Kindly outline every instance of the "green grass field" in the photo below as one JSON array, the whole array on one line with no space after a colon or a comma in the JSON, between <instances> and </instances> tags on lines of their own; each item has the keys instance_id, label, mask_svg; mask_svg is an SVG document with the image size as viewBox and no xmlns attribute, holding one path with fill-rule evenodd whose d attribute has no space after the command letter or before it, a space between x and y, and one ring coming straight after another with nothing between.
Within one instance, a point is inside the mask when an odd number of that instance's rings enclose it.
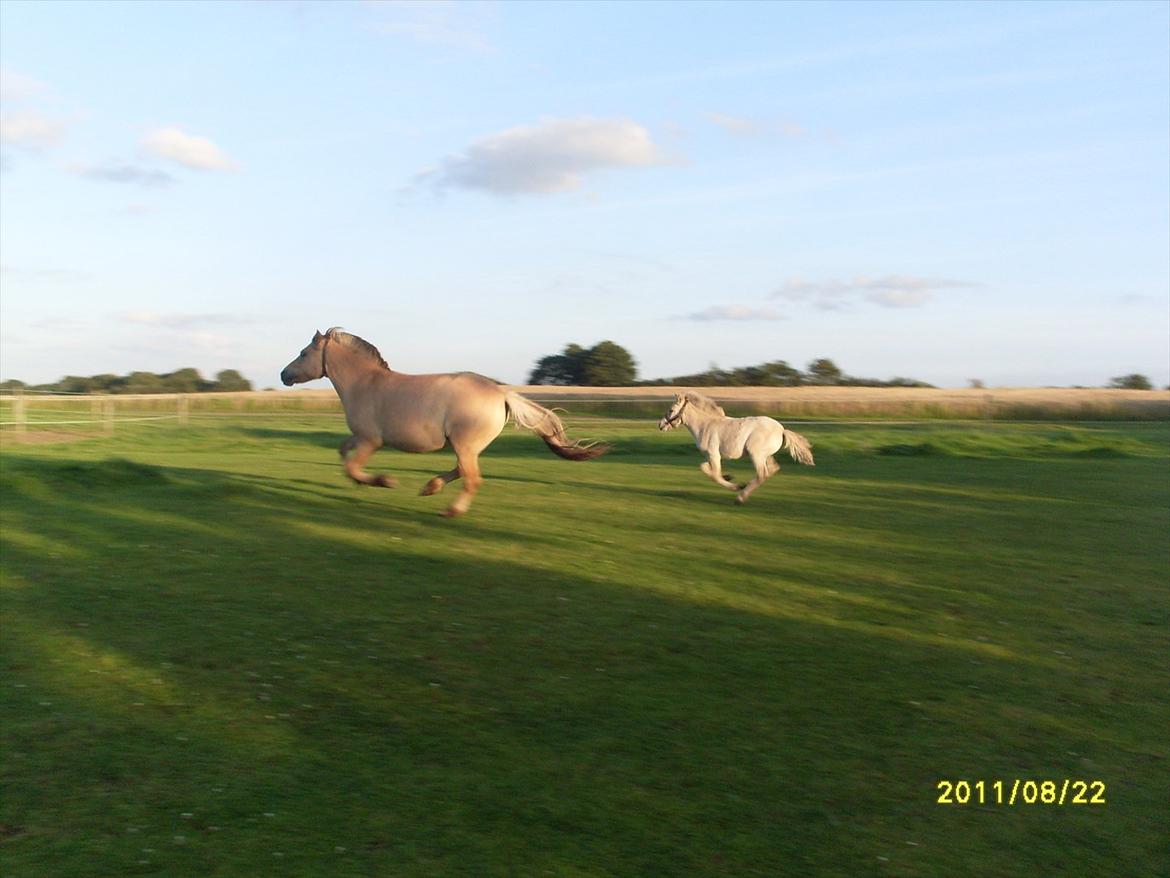
<instances>
[{"instance_id":1,"label":"green grass field","mask_svg":"<svg viewBox=\"0 0 1170 878\"><path fill-rule=\"evenodd\" d=\"M3 513L0 858L4 876L648 876L1157 876L1169 870L1170 428L1165 424L797 426L815 443L817 468L787 465L742 508L702 475L687 433L658 434L651 424L577 423L573 432L617 442L610 456L588 464L559 461L533 436L508 429L483 458L486 482L469 516L452 522L436 515L450 498L415 496L425 479L451 466L451 455L377 454L371 468L399 476L398 491L354 487L344 479L335 450L345 431L338 418L288 415L125 426L115 436L61 444L5 444L0 460ZM997 803L1019 781L1102 781L1106 804L1089 804ZM984 782L984 803L939 805L939 780Z\"/></svg>"}]
</instances>

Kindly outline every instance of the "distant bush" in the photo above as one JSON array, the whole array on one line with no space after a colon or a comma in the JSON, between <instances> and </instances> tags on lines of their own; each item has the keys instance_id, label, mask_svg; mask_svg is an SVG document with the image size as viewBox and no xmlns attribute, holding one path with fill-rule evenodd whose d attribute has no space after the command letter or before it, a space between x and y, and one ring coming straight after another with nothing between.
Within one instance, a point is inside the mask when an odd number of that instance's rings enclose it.
<instances>
[{"instance_id":1,"label":"distant bush","mask_svg":"<svg viewBox=\"0 0 1170 878\"><path fill-rule=\"evenodd\" d=\"M160 394L251 391L252 383L233 369L220 371L214 380L204 379L196 368L183 368L174 372L161 374L137 371L121 376L110 374L101 374L87 377L67 376L55 383L30 386L18 380L4 381L0 388L9 391L25 389L34 391L83 394L92 393L121 394Z\"/></svg>"}]
</instances>

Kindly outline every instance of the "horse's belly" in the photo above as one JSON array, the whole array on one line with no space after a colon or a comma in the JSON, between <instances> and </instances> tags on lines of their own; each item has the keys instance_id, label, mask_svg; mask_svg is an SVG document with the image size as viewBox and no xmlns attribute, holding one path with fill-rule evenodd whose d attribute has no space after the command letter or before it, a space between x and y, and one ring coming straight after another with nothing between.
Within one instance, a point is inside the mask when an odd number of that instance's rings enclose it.
<instances>
[{"instance_id":1,"label":"horse's belly","mask_svg":"<svg viewBox=\"0 0 1170 878\"><path fill-rule=\"evenodd\" d=\"M399 430L383 431L382 439L385 445L405 452L416 453L426 453L440 450L446 445L446 438L441 431L421 430Z\"/></svg>"}]
</instances>

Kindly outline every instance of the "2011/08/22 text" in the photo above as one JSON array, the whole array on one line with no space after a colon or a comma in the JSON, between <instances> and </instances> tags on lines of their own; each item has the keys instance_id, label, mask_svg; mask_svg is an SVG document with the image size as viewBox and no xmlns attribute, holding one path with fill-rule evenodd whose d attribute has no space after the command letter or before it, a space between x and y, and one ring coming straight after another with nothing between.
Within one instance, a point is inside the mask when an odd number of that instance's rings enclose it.
<instances>
[{"instance_id":1,"label":"2011/08/22 text","mask_svg":"<svg viewBox=\"0 0 1170 878\"><path fill-rule=\"evenodd\" d=\"M1002 780L969 782L965 780L954 781L940 780L935 788L939 791L937 803L943 805L1043 805L1106 805L1105 782L1098 780L1089 781L1065 779L1061 781L1049 780L1021 780L1017 778L1009 784Z\"/></svg>"}]
</instances>

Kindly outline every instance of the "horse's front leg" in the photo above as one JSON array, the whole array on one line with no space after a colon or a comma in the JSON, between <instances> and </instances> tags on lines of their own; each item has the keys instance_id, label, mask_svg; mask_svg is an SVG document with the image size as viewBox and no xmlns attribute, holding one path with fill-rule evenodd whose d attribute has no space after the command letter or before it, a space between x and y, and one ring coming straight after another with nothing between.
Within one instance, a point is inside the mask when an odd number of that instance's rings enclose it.
<instances>
[{"instance_id":1,"label":"horse's front leg","mask_svg":"<svg viewBox=\"0 0 1170 878\"><path fill-rule=\"evenodd\" d=\"M351 452L344 462L344 467L347 474L352 480L360 484L392 488L397 486L397 480L385 474L372 474L365 471L363 467L366 462L381 445L380 441L365 439L358 439L355 435L352 439ZM349 441L343 444L343 449Z\"/></svg>"},{"instance_id":2,"label":"horse's front leg","mask_svg":"<svg viewBox=\"0 0 1170 878\"><path fill-rule=\"evenodd\" d=\"M717 484L722 487L732 490L737 490L737 486L729 477L722 474L721 469L721 457L718 451L707 451L708 459L700 464L701 471L708 476Z\"/></svg>"},{"instance_id":3,"label":"horse's front leg","mask_svg":"<svg viewBox=\"0 0 1170 878\"><path fill-rule=\"evenodd\" d=\"M355 435L351 435L343 441L339 447L339 455L344 460L351 451L356 447L358 440Z\"/></svg>"}]
</instances>

